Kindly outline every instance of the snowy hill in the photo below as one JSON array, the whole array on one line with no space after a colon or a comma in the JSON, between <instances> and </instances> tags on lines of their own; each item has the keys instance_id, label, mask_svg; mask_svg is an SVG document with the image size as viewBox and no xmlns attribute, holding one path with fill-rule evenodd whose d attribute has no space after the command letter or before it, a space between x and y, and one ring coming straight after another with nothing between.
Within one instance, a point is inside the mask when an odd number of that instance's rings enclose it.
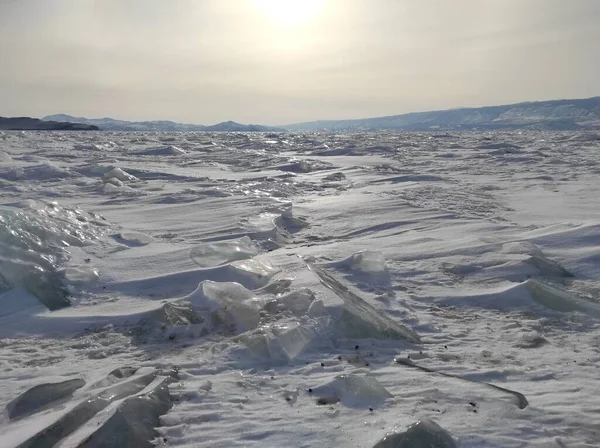
<instances>
[{"instance_id":1,"label":"snowy hill","mask_svg":"<svg viewBox=\"0 0 600 448\"><path fill-rule=\"evenodd\" d=\"M0 130L98 130L98 127L88 124L82 124L75 122L71 122L68 120L59 120L45 121L34 118L26 117L0 117Z\"/></svg>"},{"instance_id":2,"label":"snowy hill","mask_svg":"<svg viewBox=\"0 0 600 448\"><path fill-rule=\"evenodd\" d=\"M90 119L82 117L76 117L64 114L49 115L41 119L45 121L69 121L74 123L78 123L98 126L101 130L114 131L152 131L175 132L202 131L230 131L253 132L275 132L284 130L279 128L252 124L248 125L241 124L229 121L210 126L177 123L170 121L149 121L135 122L106 118Z\"/></svg>"},{"instance_id":3,"label":"snowy hill","mask_svg":"<svg viewBox=\"0 0 600 448\"><path fill-rule=\"evenodd\" d=\"M334 130L413 130L443 129L447 130L492 129L519 129L523 128L534 129L559 130L600 129L600 96L586 99L560 100L537 102L528 102L509 105L472 108L466 108L438 111L411 113L384 117L350 120L337 120L308 122L288 125L285 129L297 131Z\"/></svg>"}]
</instances>

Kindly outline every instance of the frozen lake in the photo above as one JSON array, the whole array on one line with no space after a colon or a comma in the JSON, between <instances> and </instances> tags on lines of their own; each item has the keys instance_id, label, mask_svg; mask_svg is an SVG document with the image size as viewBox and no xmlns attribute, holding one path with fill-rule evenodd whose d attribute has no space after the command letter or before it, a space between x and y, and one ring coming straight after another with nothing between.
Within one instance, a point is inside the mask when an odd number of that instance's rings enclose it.
<instances>
[{"instance_id":1,"label":"frozen lake","mask_svg":"<svg viewBox=\"0 0 600 448\"><path fill-rule=\"evenodd\" d=\"M114 439L114 446L143 446L148 441L167 447L372 447L390 431L401 432L416 421L433 420L417 427L443 431L459 448L596 447L600 444L598 383L600 357L600 136L591 132L516 132L303 134L46 132L0 132L0 407L0 446L103 447L109 434L135 439ZM60 382L23 396L31 387ZM451 446L440 437L436 448Z\"/></svg>"}]
</instances>

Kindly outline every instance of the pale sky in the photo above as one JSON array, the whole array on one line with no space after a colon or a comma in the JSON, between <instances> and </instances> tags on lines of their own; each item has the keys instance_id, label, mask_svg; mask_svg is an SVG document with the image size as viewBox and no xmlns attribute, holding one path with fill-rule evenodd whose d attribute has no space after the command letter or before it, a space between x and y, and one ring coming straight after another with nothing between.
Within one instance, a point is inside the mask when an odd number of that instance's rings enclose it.
<instances>
[{"instance_id":1,"label":"pale sky","mask_svg":"<svg viewBox=\"0 0 600 448\"><path fill-rule=\"evenodd\" d=\"M0 0L0 116L41 116L58 113L94 118L106 116L131 120L163 119L195 124L212 124L226 120L273 125L320 119L362 118L466 106L496 105L529 100L590 97L600 95L600 0Z\"/></svg>"}]
</instances>

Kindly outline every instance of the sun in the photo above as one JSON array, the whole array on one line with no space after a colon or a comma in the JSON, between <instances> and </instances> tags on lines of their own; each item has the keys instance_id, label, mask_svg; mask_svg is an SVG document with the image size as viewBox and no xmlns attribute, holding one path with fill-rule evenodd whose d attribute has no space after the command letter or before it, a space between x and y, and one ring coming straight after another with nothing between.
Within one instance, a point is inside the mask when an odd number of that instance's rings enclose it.
<instances>
[{"instance_id":1,"label":"sun","mask_svg":"<svg viewBox=\"0 0 600 448\"><path fill-rule=\"evenodd\" d=\"M300 26L308 23L317 16L324 4L325 0L255 0L260 10L259 13L267 17L271 20L283 26Z\"/></svg>"}]
</instances>

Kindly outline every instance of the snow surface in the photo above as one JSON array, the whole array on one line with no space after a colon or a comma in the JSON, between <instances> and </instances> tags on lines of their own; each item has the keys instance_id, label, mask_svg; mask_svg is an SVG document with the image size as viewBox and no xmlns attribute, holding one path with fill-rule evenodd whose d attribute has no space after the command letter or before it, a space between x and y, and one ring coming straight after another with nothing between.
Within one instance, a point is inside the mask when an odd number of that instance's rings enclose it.
<instances>
[{"instance_id":1,"label":"snow surface","mask_svg":"<svg viewBox=\"0 0 600 448\"><path fill-rule=\"evenodd\" d=\"M440 440L440 446L477 447L600 447L598 380L600 376L600 139L573 132L512 132L316 134L4 132L0 144L0 446L15 447L59 421L78 421L56 447L101 446L113 432L125 439L133 430L137 443L151 436L159 447L372 447ZM25 398L24 416L10 418L9 409ZM108 393L101 410L86 405ZM162 372L176 367L176 380L167 382ZM131 416L147 415L155 430ZM136 372L130 381L118 372ZM172 403L166 403L164 388L168 387ZM518 401L512 391L525 395Z\"/></svg>"}]
</instances>

